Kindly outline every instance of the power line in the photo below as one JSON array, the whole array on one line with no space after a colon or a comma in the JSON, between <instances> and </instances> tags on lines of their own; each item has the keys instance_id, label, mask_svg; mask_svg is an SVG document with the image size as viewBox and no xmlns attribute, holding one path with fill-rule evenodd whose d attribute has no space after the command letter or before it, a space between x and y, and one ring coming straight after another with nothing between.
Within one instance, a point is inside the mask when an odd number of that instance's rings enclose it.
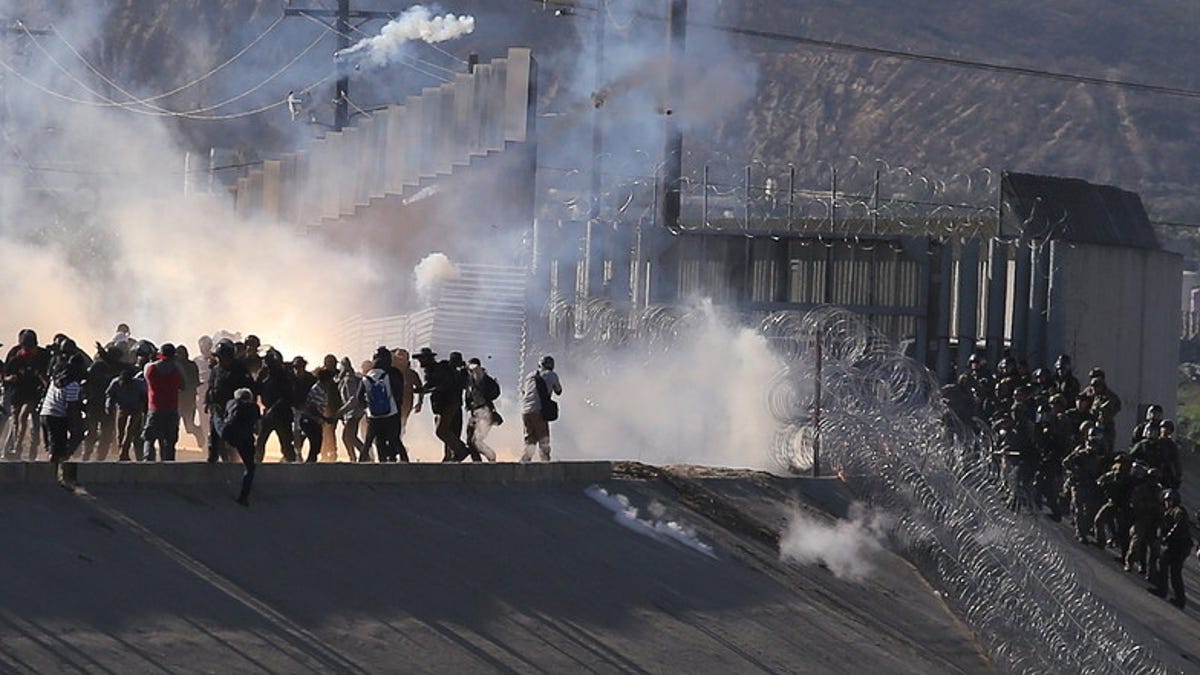
<instances>
[{"instance_id":1,"label":"power line","mask_svg":"<svg viewBox=\"0 0 1200 675\"><path fill-rule=\"evenodd\" d=\"M830 50L866 54L874 56L1016 75L1099 86L1114 87L1189 98L1200 98L1200 90L1145 83L1129 80L1106 78L1027 67L1006 65L976 60L927 54L909 51L812 38L791 34L690 19L687 25L742 36L798 44ZM568 10L599 11L596 7L578 4L572 0L530 0L545 6L553 6ZM664 16L638 11L629 13L633 17L658 21L666 21Z\"/></svg>"}]
</instances>

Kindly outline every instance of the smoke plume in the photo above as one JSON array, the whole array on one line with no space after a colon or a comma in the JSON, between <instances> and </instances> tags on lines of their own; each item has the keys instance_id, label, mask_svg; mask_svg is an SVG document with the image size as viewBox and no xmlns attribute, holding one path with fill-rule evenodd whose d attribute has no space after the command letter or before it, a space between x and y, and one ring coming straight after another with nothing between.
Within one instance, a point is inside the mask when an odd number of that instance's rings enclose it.
<instances>
[{"instance_id":1,"label":"smoke plume","mask_svg":"<svg viewBox=\"0 0 1200 675\"><path fill-rule=\"evenodd\" d=\"M414 269L413 274L418 294L427 303L434 301L441 286L446 281L460 277L460 272L448 256L443 253L437 252L425 256Z\"/></svg>"},{"instance_id":2,"label":"smoke plume","mask_svg":"<svg viewBox=\"0 0 1200 675\"><path fill-rule=\"evenodd\" d=\"M782 560L808 564L819 564L825 566L838 578L853 581L860 581L871 575L876 566L876 561L884 549L882 544L888 522L883 514L868 511L856 505L851 511L849 520L840 520L832 524L805 514L798 510L794 512L780 540L780 551Z\"/></svg>"},{"instance_id":3,"label":"smoke plume","mask_svg":"<svg viewBox=\"0 0 1200 675\"><path fill-rule=\"evenodd\" d=\"M437 43L461 37L473 32L475 28L475 18L471 16L459 16L452 14L436 17L428 7L415 5L384 25L379 35L363 39L353 46L335 53L335 58L347 59L355 63L366 63L374 67L386 66L401 54L403 46L410 41L419 40L429 43Z\"/></svg>"}]
</instances>

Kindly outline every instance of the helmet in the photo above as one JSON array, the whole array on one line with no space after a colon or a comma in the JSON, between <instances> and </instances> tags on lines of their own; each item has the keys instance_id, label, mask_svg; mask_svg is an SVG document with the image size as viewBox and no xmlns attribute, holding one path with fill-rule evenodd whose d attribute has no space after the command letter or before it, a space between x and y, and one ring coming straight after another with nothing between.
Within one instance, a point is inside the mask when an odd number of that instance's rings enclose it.
<instances>
[{"instance_id":1,"label":"helmet","mask_svg":"<svg viewBox=\"0 0 1200 675\"><path fill-rule=\"evenodd\" d=\"M1047 383L1051 381L1050 372L1044 368L1038 368L1033 371L1032 376L1033 381L1037 383Z\"/></svg>"},{"instance_id":2,"label":"helmet","mask_svg":"<svg viewBox=\"0 0 1200 675\"><path fill-rule=\"evenodd\" d=\"M987 360L985 355L979 352L974 352L969 356L968 363L972 365L978 364L981 365L987 365Z\"/></svg>"},{"instance_id":3,"label":"helmet","mask_svg":"<svg viewBox=\"0 0 1200 675\"><path fill-rule=\"evenodd\" d=\"M268 348L263 357L265 363L272 365L281 364L283 359L282 354L277 349L273 348Z\"/></svg>"},{"instance_id":4,"label":"helmet","mask_svg":"<svg viewBox=\"0 0 1200 675\"><path fill-rule=\"evenodd\" d=\"M33 349L38 343L37 333L32 329L24 329L19 332L18 341L20 347Z\"/></svg>"},{"instance_id":5,"label":"helmet","mask_svg":"<svg viewBox=\"0 0 1200 675\"><path fill-rule=\"evenodd\" d=\"M151 342L147 340L140 340L137 344L135 353L139 356L152 356L158 352L158 348Z\"/></svg>"},{"instance_id":6,"label":"helmet","mask_svg":"<svg viewBox=\"0 0 1200 675\"><path fill-rule=\"evenodd\" d=\"M1162 406L1159 404L1152 404L1147 407L1146 414L1146 419L1151 420L1155 418L1155 415L1159 416L1160 418L1164 411Z\"/></svg>"},{"instance_id":7,"label":"helmet","mask_svg":"<svg viewBox=\"0 0 1200 675\"><path fill-rule=\"evenodd\" d=\"M1176 504L1180 503L1180 496L1178 491L1174 489L1168 488L1163 491L1162 497L1165 502Z\"/></svg>"},{"instance_id":8,"label":"helmet","mask_svg":"<svg viewBox=\"0 0 1200 675\"><path fill-rule=\"evenodd\" d=\"M552 355L545 355L540 359L539 363L539 367L546 370L553 370L555 366L555 361Z\"/></svg>"},{"instance_id":9,"label":"helmet","mask_svg":"<svg viewBox=\"0 0 1200 675\"><path fill-rule=\"evenodd\" d=\"M1159 429L1173 433L1175 430L1175 423L1171 420L1163 420L1159 425Z\"/></svg>"},{"instance_id":10,"label":"helmet","mask_svg":"<svg viewBox=\"0 0 1200 675\"><path fill-rule=\"evenodd\" d=\"M212 352L218 357L226 356L231 357L235 355L236 349L233 342L227 338L225 338L217 342Z\"/></svg>"},{"instance_id":11,"label":"helmet","mask_svg":"<svg viewBox=\"0 0 1200 675\"><path fill-rule=\"evenodd\" d=\"M1059 393L1056 393L1049 397L1048 401L1052 405L1060 405L1066 408L1067 404L1067 400L1065 396Z\"/></svg>"},{"instance_id":12,"label":"helmet","mask_svg":"<svg viewBox=\"0 0 1200 675\"><path fill-rule=\"evenodd\" d=\"M1104 436L1104 432L1102 428L1098 425L1093 424L1087 431L1087 436L1088 440L1101 440Z\"/></svg>"},{"instance_id":13,"label":"helmet","mask_svg":"<svg viewBox=\"0 0 1200 675\"><path fill-rule=\"evenodd\" d=\"M1001 358L997 366L1000 371L1009 371L1016 368L1016 362L1011 356L1006 356Z\"/></svg>"},{"instance_id":14,"label":"helmet","mask_svg":"<svg viewBox=\"0 0 1200 675\"><path fill-rule=\"evenodd\" d=\"M1054 366L1056 370L1064 370L1069 371L1071 368L1071 360L1069 355L1065 354L1060 354L1057 358Z\"/></svg>"},{"instance_id":15,"label":"helmet","mask_svg":"<svg viewBox=\"0 0 1200 675\"><path fill-rule=\"evenodd\" d=\"M1098 379L1103 380L1106 378L1105 371L1101 368L1097 367L1093 367L1089 372L1088 379Z\"/></svg>"},{"instance_id":16,"label":"helmet","mask_svg":"<svg viewBox=\"0 0 1200 675\"><path fill-rule=\"evenodd\" d=\"M1150 467L1145 463L1139 460L1135 460L1131 466L1130 471L1132 477L1136 479L1142 479L1147 476Z\"/></svg>"}]
</instances>

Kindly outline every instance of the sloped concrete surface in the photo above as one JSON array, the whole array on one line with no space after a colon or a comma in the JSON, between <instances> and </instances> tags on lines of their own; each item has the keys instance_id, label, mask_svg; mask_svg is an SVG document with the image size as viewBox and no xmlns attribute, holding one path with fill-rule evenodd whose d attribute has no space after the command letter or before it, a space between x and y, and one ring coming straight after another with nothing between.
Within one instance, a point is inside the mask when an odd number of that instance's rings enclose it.
<instances>
[{"instance_id":1,"label":"sloped concrete surface","mask_svg":"<svg viewBox=\"0 0 1200 675\"><path fill-rule=\"evenodd\" d=\"M301 485L279 481L260 484L249 510L233 504L235 474L218 481L97 481L72 491L43 483L6 485L0 495L0 528L6 572L0 579L0 670L7 672L603 672L937 673L989 671L971 636L906 561L889 556L874 575L861 583L841 582L825 569L780 563L770 534L789 508L812 508L797 480L732 475L714 478L620 468L601 486L644 507L654 501L715 549L713 558L681 545L640 535L585 493L586 484L567 481L320 482Z\"/></svg>"}]
</instances>

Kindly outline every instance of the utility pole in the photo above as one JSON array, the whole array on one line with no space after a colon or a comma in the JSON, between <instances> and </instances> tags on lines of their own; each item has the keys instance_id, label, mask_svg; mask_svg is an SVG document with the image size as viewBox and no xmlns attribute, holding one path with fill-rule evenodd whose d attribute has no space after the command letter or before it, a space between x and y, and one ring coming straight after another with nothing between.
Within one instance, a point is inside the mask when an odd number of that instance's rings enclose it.
<instances>
[{"instance_id":1,"label":"utility pole","mask_svg":"<svg viewBox=\"0 0 1200 675\"><path fill-rule=\"evenodd\" d=\"M362 19L366 21L377 19L391 20L398 16L399 12L356 10L350 9L350 0L337 0L337 9L305 9L286 7L284 11L285 16L332 17L335 21L334 28L337 41L337 49L335 53L342 51L350 46L351 19ZM339 131L349 125L349 74L343 70L336 83L334 130Z\"/></svg>"},{"instance_id":2,"label":"utility pole","mask_svg":"<svg viewBox=\"0 0 1200 675\"><path fill-rule=\"evenodd\" d=\"M682 167L682 152L683 140L675 106L681 104L683 95L683 74L679 66L684 61L688 0L669 0L667 20L666 91L663 113L665 117L665 140L662 182L662 223L670 232L678 229L681 207Z\"/></svg>"}]
</instances>

